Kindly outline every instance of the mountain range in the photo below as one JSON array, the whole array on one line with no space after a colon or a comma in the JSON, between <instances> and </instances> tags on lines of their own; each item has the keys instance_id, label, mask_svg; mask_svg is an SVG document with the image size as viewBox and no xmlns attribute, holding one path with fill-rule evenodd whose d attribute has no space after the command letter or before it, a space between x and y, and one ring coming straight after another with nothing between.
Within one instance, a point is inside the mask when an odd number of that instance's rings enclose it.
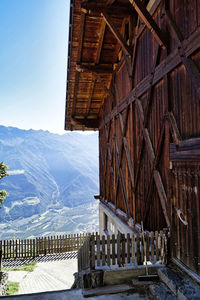
<instances>
[{"instance_id":1,"label":"mountain range","mask_svg":"<svg viewBox=\"0 0 200 300\"><path fill-rule=\"evenodd\" d=\"M85 135L75 132L68 132L63 135L54 134L47 131L39 130L24 130L12 127L0 126L0 160L7 164L9 175L0 181L0 189L6 189L9 195L4 201L0 210L0 239L18 238L23 239L32 237L83 232L89 232L98 230L98 202L94 200L93 195L98 193L98 136L96 132L89 135Z\"/></svg>"}]
</instances>

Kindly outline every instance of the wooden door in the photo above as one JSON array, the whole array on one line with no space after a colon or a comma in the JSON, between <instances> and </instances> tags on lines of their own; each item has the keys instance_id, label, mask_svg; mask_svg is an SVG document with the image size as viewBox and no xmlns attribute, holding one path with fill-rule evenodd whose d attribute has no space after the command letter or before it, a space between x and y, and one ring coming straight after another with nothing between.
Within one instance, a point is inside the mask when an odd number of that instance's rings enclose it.
<instances>
[{"instance_id":1,"label":"wooden door","mask_svg":"<svg viewBox=\"0 0 200 300\"><path fill-rule=\"evenodd\" d=\"M177 258L194 271L200 274L200 163L194 163L188 162L186 163L182 162L176 163L173 163L172 176L172 183L173 185L172 192L172 246L173 256Z\"/></svg>"}]
</instances>

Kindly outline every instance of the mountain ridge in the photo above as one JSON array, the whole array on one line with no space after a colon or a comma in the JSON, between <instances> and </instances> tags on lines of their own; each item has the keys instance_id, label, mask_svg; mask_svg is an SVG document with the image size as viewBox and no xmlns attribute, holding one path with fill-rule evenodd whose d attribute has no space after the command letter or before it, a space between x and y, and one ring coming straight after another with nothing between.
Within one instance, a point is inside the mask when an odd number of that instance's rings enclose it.
<instances>
[{"instance_id":1,"label":"mountain ridge","mask_svg":"<svg viewBox=\"0 0 200 300\"><path fill-rule=\"evenodd\" d=\"M97 207L97 202L93 199L93 195L98 192L98 163L97 134L83 135L76 132L60 135L41 130L24 130L13 127L7 127L0 125L0 160L4 161L9 167L10 175L0 181L1 189L5 188L9 193L0 211L0 220L1 238L11 238L13 235L19 238L26 238L30 236L37 236L42 233L44 236L51 231L51 234L62 233L69 233L69 229L75 232L79 231L83 232L86 231L84 227L91 227L91 230L97 230ZM80 216L84 212L82 219L76 222L71 217L71 223L68 219L76 212L78 219L78 207L80 211ZM94 216L89 216L89 224L84 223L91 209ZM49 220L49 224L45 222Z\"/></svg>"}]
</instances>

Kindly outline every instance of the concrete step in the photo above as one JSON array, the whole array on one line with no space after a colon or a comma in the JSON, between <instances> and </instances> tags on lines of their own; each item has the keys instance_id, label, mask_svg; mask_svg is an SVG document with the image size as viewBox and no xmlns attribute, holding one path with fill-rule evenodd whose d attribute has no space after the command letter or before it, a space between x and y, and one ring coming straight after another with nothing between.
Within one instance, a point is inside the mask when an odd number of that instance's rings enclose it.
<instances>
[{"instance_id":1,"label":"concrete step","mask_svg":"<svg viewBox=\"0 0 200 300\"><path fill-rule=\"evenodd\" d=\"M167 285L167 286L177 298L182 300L191 299L200 299L200 289L191 281L187 278L184 277L179 273L169 268L165 267L166 268L161 268L158 270L158 274L163 283Z\"/></svg>"},{"instance_id":2,"label":"concrete step","mask_svg":"<svg viewBox=\"0 0 200 300\"><path fill-rule=\"evenodd\" d=\"M164 283L161 283L157 285L156 284L150 285L149 288L150 292L153 297L153 299L158 300L172 300L177 299L177 298Z\"/></svg>"}]
</instances>

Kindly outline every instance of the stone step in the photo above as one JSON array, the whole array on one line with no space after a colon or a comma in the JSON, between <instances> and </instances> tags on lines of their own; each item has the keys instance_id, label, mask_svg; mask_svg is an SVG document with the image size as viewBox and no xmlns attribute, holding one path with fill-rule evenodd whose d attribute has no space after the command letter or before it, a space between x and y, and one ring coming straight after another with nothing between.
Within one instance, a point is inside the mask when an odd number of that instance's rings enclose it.
<instances>
[{"instance_id":1,"label":"stone step","mask_svg":"<svg viewBox=\"0 0 200 300\"><path fill-rule=\"evenodd\" d=\"M166 268L161 268L158 270L158 274L160 278L167 286L177 298L182 300L191 299L200 299L200 288L187 278L184 277L179 273L169 268L165 267Z\"/></svg>"},{"instance_id":2,"label":"stone step","mask_svg":"<svg viewBox=\"0 0 200 300\"><path fill-rule=\"evenodd\" d=\"M177 298L164 283L161 283L157 285L156 284L150 285L149 288L150 292L153 297L153 299L158 300L172 300L177 299Z\"/></svg>"},{"instance_id":3,"label":"stone step","mask_svg":"<svg viewBox=\"0 0 200 300\"><path fill-rule=\"evenodd\" d=\"M124 284L119 285L105 286L93 289L87 289L83 290L83 296L86 297L91 297L104 295L113 294L129 292L134 291L134 288L132 286Z\"/></svg>"}]
</instances>

